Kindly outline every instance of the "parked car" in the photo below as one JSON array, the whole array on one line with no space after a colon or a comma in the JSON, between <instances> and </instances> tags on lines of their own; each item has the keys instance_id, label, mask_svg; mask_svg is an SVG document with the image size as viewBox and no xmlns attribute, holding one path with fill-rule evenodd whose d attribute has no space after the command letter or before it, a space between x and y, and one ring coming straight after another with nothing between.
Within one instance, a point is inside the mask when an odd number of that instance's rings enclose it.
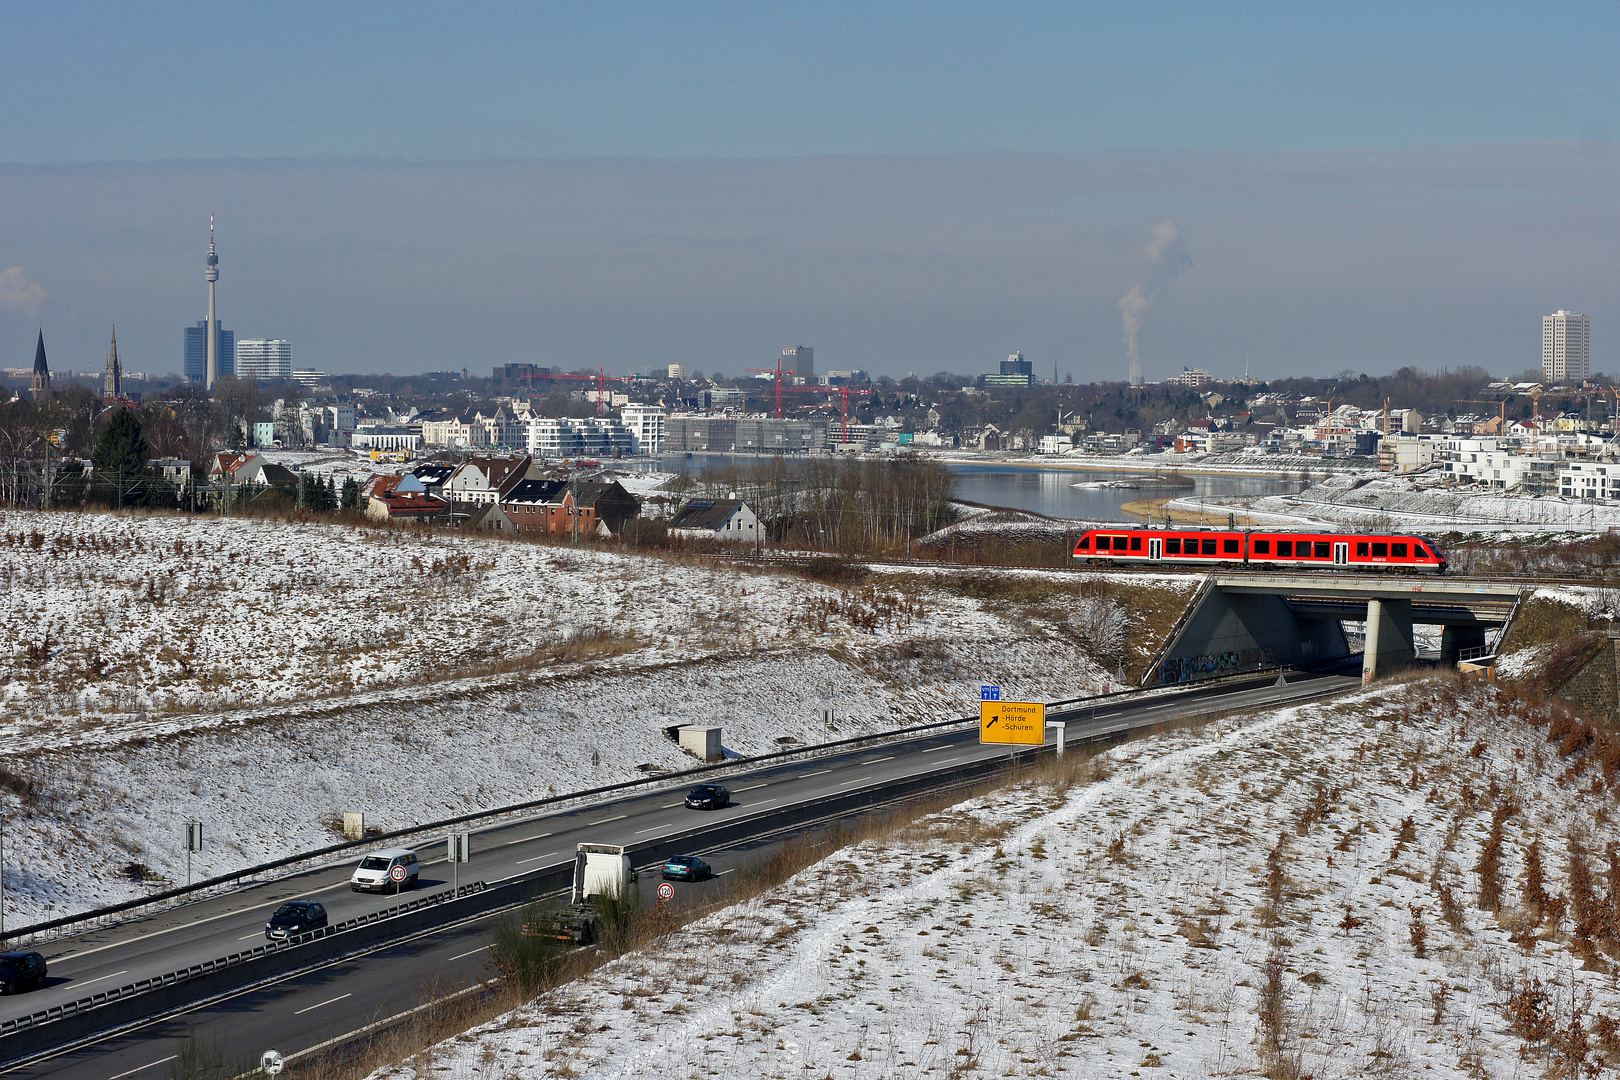
<instances>
[{"instance_id":1,"label":"parked car","mask_svg":"<svg viewBox=\"0 0 1620 1080\"><path fill-rule=\"evenodd\" d=\"M419 865L417 855L413 850L398 848L388 848L372 852L363 859L354 872L350 881L352 891L398 892L416 885L419 875Z\"/></svg>"},{"instance_id":2,"label":"parked car","mask_svg":"<svg viewBox=\"0 0 1620 1080\"><path fill-rule=\"evenodd\" d=\"M29 951L14 951L0 954L0 994L11 994L22 990L43 987L47 973L47 961L40 953Z\"/></svg>"},{"instance_id":3,"label":"parked car","mask_svg":"<svg viewBox=\"0 0 1620 1080\"><path fill-rule=\"evenodd\" d=\"M689 792L685 800L685 807L690 808L715 810L731 805L729 791L725 786L709 784L696 787Z\"/></svg>"},{"instance_id":4,"label":"parked car","mask_svg":"<svg viewBox=\"0 0 1620 1080\"><path fill-rule=\"evenodd\" d=\"M274 912L265 927L266 939L279 940L324 928L328 925L328 916L322 904L314 901L291 901L284 904Z\"/></svg>"},{"instance_id":5,"label":"parked car","mask_svg":"<svg viewBox=\"0 0 1620 1080\"><path fill-rule=\"evenodd\" d=\"M696 881L712 876L711 866L699 857L686 855L676 855L666 860L661 871L662 878L668 880Z\"/></svg>"}]
</instances>

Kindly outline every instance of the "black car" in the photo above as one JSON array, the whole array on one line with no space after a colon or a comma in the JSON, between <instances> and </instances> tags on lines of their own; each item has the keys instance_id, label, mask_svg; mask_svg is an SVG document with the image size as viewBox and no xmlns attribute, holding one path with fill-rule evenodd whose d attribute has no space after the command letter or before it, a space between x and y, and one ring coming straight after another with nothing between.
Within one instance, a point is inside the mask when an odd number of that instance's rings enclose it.
<instances>
[{"instance_id":1,"label":"black car","mask_svg":"<svg viewBox=\"0 0 1620 1080\"><path fill-rule=\"evenodd\" d=\"M689 792L685 800L685 807L700 809L720 809L730 805L730 793L726 787L718 785L700 785Z\"/></svg>"},{"instance_id":2,"label":"black car","mask_svg":"<svg viewBox=\"0 0 1620 1080\"><path fill-rule=\"evenodd\" d=\"M47 961L39 952L15 951L0 954L0 994L10 994L26 989L43 987L47 973Z\"/></svg>"},{"instance_id":3,"label":"black car","mask_svg":"<svg viewBox=\"0 0 1620 1080\"><path fill-rule=\"evenodd\" d=\"M666 860L661 869L662 878L669 880L697 881L712 876L712 869L705 861L695 856L676 855Z\"/></svg>"},{"instance_id":4,"label":"black car","mask_svg":"<svg viewBox=\"0 0 1620 1080\"><path fill-rule=\"evenodd\" d=\"M265 928L266 939L278 940L324 928L328 925L328 917L323 905L314 901L293 901L284 904L272 915Z\"/></svg>"}]
</instances>

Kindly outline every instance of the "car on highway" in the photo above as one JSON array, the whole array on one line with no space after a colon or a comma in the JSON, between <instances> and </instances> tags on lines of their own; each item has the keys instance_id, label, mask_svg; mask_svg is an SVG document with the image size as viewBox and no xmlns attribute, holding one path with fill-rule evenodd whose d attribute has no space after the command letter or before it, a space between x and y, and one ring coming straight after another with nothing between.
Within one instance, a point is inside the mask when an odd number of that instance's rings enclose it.
<instances>
[{"instance_id":1,"label":"car on highway","mask_svg":"<svg viewBox=\"0 0 1620 1080\"><path fill-rule=\"evenodd\" d=\"M708 784L695 787L685 797L685 806L689 808L715 810L731 805L729 789L721 785Z\"/></svg>"},{"instance_id":2,"label":"car on highway","mask_svg":"<svg viewBox=\"0 0 1620 1080\"><path fill-rule=\"evenodd\" d=\"M26 951L14 951L0 954L0 994L11 994L26 989L42 987L45 981L48 967L45 957L38 952Z\"/></svg>"},{"instance_id":3,"label":"car on highway","mask_svg":"<svg viewBox=\"0 0 1620 1080\"><path fill-rule=\"evenodd\" d=\"M352 891L398 892L416 886L419 876L419 866L417 854L413 850L401 848L385 848L373 852L364 857L353 873L350 883Z\"/></svg>"},{"instance_id":4,"label":"car on highway","mask_svg":"<svg viewBox=\"0 0 1620 1080\"><path fill-rule=\"evenodd\" d=\"M697 881L712 876L712 868L703 860L695 856L685 855L676 855L666 860L661 869L662 879L669 880Z\"/></svg>"},{"instance_id":5,"label":"car on highway","mask_svg":"<svg viewBox=\"0 0 1620 1080\"><path fill-rule=\"evenodd\" d=\"M275 911L266 924L265 937L271 940L280 940L328 927L328 913L319 902L302 900L286 902Z\"/></svg>"}]
</instances>

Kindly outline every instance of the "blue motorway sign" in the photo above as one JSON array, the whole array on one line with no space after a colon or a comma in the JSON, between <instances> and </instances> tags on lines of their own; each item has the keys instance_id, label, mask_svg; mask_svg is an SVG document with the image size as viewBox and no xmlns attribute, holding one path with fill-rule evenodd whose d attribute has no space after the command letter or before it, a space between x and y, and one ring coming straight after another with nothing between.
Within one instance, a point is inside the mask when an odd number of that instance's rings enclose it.
<instances>
[{"instance_id":1,"label":"blue motorway sign","mask_svg":"<svg viewBox=\"0 0 1620 1080\"><path fill-rule=\"evenodd\" d=\"M981 685L981 701L999 701L1001 698L1001 687L990 685Z\"/></svg>"}]
</instances>

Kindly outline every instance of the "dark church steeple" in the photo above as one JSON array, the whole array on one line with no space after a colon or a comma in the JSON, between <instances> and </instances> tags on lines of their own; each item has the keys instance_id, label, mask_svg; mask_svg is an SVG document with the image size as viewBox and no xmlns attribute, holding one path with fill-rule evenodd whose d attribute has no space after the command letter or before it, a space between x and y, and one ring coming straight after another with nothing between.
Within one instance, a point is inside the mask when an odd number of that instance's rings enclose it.
<instances>
[{"instance_id":1,"label":"dark church steeple","mask_svg":"<svg viewBox=\"0 0 1620 1080\"><path fill-rule=\"evenodd\" d=\"M37 402L47 400L51 395L51 379L43 339L43 331L41 327L37 343L31 385L31 394Z\"/></svg>"},{"instance_id":2,"label":"dark church steeple","mask_svg":"<svg viewBox=\"0 0 1620 1080\"><path fill-rule=\"evenodd\" d=\"M104 375L104 398L112 399L121 397L121 366L118 354L116 339L116 329L113 328L111 345Z\"/></svg>"}]
</instances>

